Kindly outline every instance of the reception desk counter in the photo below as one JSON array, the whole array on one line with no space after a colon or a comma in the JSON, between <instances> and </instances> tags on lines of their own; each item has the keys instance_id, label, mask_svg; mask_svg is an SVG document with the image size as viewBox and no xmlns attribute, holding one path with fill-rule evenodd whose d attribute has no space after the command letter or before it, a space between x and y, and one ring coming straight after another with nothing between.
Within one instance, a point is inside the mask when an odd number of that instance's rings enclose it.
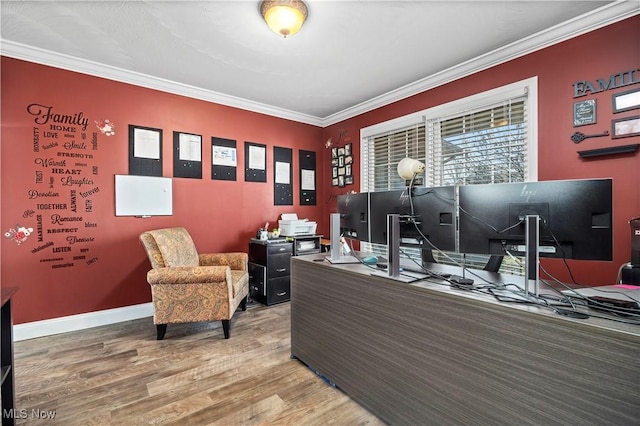
<instances>
[{"instance_id":1,"label":"reception desk counter","mask_svg":"<svg viewBox=\"0 0 640 426\"><path fill-rule=\"evenodd\" d=\"M434 425L640 425L640 326L596 318L576 319L558 315L550 310L528 305L498 302L491 296L453 289L446 285L424 281L407 284L371 275L371 269L361 265L330 265L320 254L291 258L291 353L297 358L388 424Z\"/></svg>"}]
</instances>

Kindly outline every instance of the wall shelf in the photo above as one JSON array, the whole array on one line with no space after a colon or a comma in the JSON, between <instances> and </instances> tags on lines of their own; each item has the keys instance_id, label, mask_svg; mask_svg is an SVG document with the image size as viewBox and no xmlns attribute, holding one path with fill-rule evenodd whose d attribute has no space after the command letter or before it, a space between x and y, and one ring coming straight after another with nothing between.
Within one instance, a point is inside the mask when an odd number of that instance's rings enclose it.
<instances>
[{"instance_id":1,"label":"wall shelf","mask_svg":"<svg viewBox=\"0 0 640 426\"><path fill-rule=\"evenodd\" d=\"M594 149L589 150L577 151L581 158L587 158L601 156L618 154L633 153L640 147L640 144L632 144L628 145L618 146L613 147Z\"/></svg>"}]
</instances>

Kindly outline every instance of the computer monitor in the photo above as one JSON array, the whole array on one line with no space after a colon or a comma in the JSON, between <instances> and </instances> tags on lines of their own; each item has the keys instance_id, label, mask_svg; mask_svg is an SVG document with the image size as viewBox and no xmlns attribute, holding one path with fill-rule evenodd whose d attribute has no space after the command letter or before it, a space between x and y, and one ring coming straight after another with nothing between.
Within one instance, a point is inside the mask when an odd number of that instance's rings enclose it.
<instances>
[{"instance_id":1,"label":"computer monitor","mask_svg":"<svg viewBox=\"0 0 640 426\"><path fill-rule=\"evenodd\" d=\"M540 216L539 229L539 256L544 257L612 261L612 179L573 180L511 183L464 185L459 187L459 252L464 253L502 255L509 253L522 257L525 251L525 221L527 214Z\"/></svg>"},{"instance_id":2,"label":"computer monitor","mask_svg":"<svg viewBox=\"0 0 640 426\"><path fill-rule=\"evenodd\" d=\"M409 222L409 218L415 214L415 209L412 208L408 190L398 190L370 192L370 242L378 244L387 244L387 216L390 214L400 214L400 235L401 239L400 244L406 246L419 246L423 239L413 223Z\"/></svg>"},{"instance_id":3,"label":"computer monitor","mask_svg":"<svg viewBox=\"0 0 640 426\"><path fill-rule=\"evenodd\" d=\"M455 221L456 215L455 190L454 186L429 188L421 187L413 187L410 194L408 189L378 192L370 192L370 230L372 243L387 244L387 214L400 214L400 245L407 246L417 246L427 249L435 248L446 251L455 251ZM430 243L426 242L425 237Z\"/></svg>"},{"instance_id":4,"label":"computer monitor","mask_svg":"<svg viewBox=\"0 0 640 426\"><path fill-rule=\"evenodd\" d=\"M361 241L369 241L369 193L352 194L342 195L337 197L337 209L340 214L340 232L345 238L349 238Z\"/></svg>"},{"instance_id":5,"label":"computer monitor","mask_svg":"<svg viewBox=\"0 0 640 426\"><path fill-rule=\"evenodd\" d=\"M445 251L456 251L456 193L454 185L445 187L438 187L426 188L422 187L413 189L413 202L416 219L421 233L428 239L431 244L427 248L433 248L431 245L440 250Z\"/></svg>"}]
</instances>

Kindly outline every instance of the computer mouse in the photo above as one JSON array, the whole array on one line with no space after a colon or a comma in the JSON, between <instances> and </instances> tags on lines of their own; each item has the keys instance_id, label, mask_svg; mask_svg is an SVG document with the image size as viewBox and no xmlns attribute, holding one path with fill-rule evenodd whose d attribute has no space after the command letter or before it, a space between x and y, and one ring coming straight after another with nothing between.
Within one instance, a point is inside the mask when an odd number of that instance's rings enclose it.
<instances>
[{"instance_id":1,"label":"computer mouse","mask_svg":"<svg viewBox=\"0 0 640 426\"><path fill-rule=\"evenodd\" d=\"M376 256L369 255L371 256L364 256L362 259L363 263L368 264L375 264L379 261L378 260Z\"/></svg>"}]
</instances>

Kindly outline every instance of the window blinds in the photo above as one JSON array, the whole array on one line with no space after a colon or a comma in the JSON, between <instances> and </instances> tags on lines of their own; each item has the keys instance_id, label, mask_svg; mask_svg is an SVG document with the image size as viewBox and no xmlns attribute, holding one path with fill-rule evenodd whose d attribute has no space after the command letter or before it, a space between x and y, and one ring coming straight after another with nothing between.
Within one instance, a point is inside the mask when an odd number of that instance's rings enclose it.
<instances>
[{"instance_id":1,"label":"window blinds","mask_svg":"<svg viewBox=\"0 0 640 426\"><path fill-rule=\"evenodd\" d=\"M362 139L362 191L372 192L405 188L405 182L397 175L397 163L406 156L426 163L425 186L439 186L526 181L528 175L527 166L528 129L527 90L516 96L432 119ZM482 269L488 257L468 254L463 260L462 254L448 253L452 258L473 268ZM515 261L506 259L500 271L522 274L521 266ZM368 244L364 246L378 255L382 253L386 247ZM436 259L444 263L451 263L446 257L434 252ZM414 250L409 249L407 254L414 255Z\"/></svg>"},{"instance_id":2,"label":"window blinds","mask_svg":"<svg viewBox=\"0 0 640 426\"><path fill-rule=\"evenodd\" d=\"M426 162L425 126L422 122L413 126L383 135L374 136L367 139L364 147L363 166L363 191L371 192L401 189L405 188L405 181L397 175L397 165L402 159L407 157Z\"/></svg>"},{"instance_id":3,"label":"window blinds","mask_svg":"<svg viewBox=\"0 0 640 426\"><path fill-rule=\"evenodd\" d=\"M517 182L526 180L527 148L527 114L525 98L508 100L502 103L465 112L457 115L430 120L427 124L427 145L428 157L433 159L428 169L427 180L428 186L437 186L465 184Z\"/></svg>"}]
</instances>

